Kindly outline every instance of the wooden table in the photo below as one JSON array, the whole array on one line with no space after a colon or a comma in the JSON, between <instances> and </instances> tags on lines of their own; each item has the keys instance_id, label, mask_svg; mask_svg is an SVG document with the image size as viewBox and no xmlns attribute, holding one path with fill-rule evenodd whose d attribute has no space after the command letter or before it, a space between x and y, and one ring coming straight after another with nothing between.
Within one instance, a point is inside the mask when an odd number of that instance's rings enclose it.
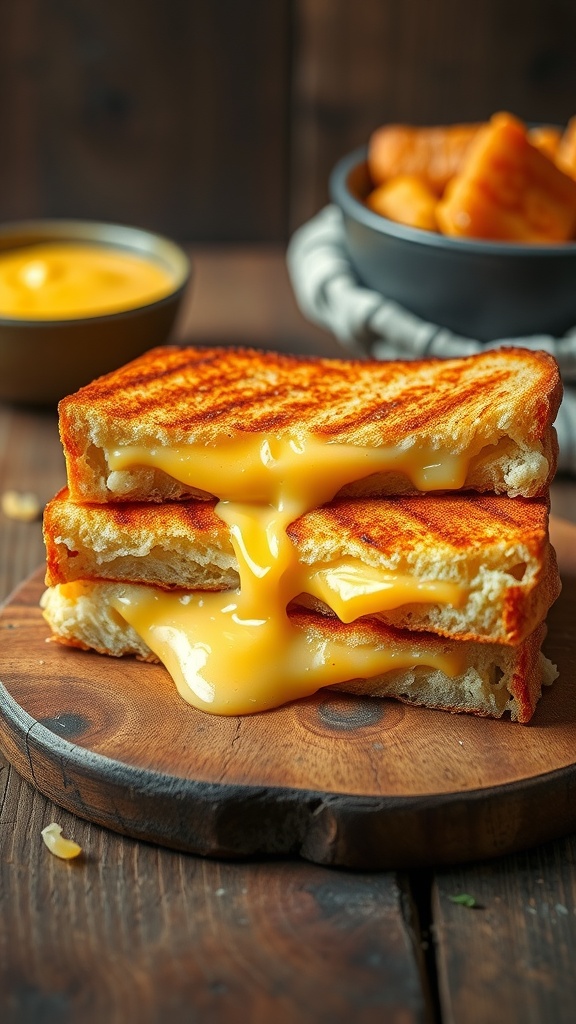
<instances>
[{"instance_id":1,"label":"wooden table","mask_svg":"<svg viewBox=\"0 0 576 1024\"><path fill-rule=\"evenodd\" d=\"M436 871L363 873L326 869L302 862L229 863L204 860L127 839L82 821L56 807L29 786L0 757L0 1021L41 1024L210 1021L291 1022L450 1022L454 1024L573 1022L576 1015L576 836L501 860ZM281 252L268 248L256 250L193 250L196 278L178 329L179 336L199 341L228 341L336 355L336 342L303 322L292 301ZM0 406L0 489L32 490L45 502L65 480L54 414ZM0 516L0 596L4 597L42 562L43 552L40 523L27 524ZM54 819L87 851L82 863L65 863L50 856L40 838L40 829ZM565 480L554 485L552 510L576 522L576 482ZM473 910L453 902L451 896L471 893L479 906Z\"/></svg>"}]
</instances>

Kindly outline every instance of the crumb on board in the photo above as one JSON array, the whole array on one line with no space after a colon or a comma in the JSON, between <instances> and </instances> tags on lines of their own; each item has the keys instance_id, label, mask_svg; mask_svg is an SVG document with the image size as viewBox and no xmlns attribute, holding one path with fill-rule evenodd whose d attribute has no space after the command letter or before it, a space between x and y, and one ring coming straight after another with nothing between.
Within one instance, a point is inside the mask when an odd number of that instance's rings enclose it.
<instances>
[{"instance_id":1,"label":"crumb on board","mask_svg":"<svg viewBox=\"0 0 576 1024\"><path fill-rule=\"evenodd\" d=\"M78 856L82 853L82 848L75 841L62 837L62 827L53 821L41 831L42 837L45 844L53 855L61 859L69 860Z\"/></svg>"},{"instance_id":2,"label":"crumb on board","mask_svg":"<svg viewBox=\"0 0 576 1024\"><path fill-rule=\"evenodd\" d=\"M14 490L7 490L2 493L1 504L3 514L8 518L25 522L33 522L40 518L42 511L42 504L37 495L31 492L18 492Z\"/></svg>"}]
</instances>

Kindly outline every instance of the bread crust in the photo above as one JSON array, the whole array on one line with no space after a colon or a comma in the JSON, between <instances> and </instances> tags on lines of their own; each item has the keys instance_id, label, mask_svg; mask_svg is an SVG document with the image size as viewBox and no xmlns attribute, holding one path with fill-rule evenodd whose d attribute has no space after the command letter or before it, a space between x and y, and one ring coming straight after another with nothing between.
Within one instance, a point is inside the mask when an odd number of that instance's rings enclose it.
<instances>
[{"instance_id":1,"label":"bread crust","mask_svg":"<svg viewBox=\"0 0 576 1024\"><path fill-rule=\"evenodd\" d=\"M303 566L326 567L342 559L353 559L383 572L457 583L467 588L470 595L462 608L430 603L411 603L379 615L389 625L464 639L515 644L523 640L544 617L561 589L556 560L548 538L548 499L526 500L475 494L371 500L337 500L304 515L289 526L288 533ZM73 502L64 488L46 507L44 521L48 586L79 580L104 580L152 584L167 589L235 590L239 585L237 565L228 529L215 512L215 503L193 501L155 505L147 503L83 505ZM298 604L326 611L326 607L300 596Z\"/></svg>"},{"instance_id":2,"label":"bread crust","mask_svg":"<svg viewBox=\"0 0 576 1024\"><path fill-rule=\"evenodd\" d=\"M560 404L562 389L557 363L548 353L514 348L498 349L459 359L385 362L306 359L247 349L204 349L167 347L155 349L122 368L90 384L59 404L60 426L71 494L78 500L101 502L124 499L162 501L200 495L158 471L135 472L122 495L109 491L105 450L121 445L178 446L191 444L214 445L222 438L255 433L276 437L322 436L327 442L371 447L425 445L455 454L469 451L472 461L464 487L530 497L544 493L556 467L552 424ZM374 494L415 491L402 474L377 474L371 480Z\"/></svg>"}]
</instances>

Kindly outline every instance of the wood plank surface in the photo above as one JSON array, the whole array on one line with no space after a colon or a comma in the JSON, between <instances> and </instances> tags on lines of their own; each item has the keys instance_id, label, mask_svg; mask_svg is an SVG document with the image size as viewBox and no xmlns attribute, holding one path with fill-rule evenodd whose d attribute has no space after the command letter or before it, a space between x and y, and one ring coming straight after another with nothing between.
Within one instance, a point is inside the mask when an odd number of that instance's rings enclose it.
<instances>
[{"instance_id":1,"label":"wood plank surface","mask_svg":"<svg viewBox=\"0 0 576 1024\"><path fill-rule=\"evenodd\" d=\"M440 872L436 877L433 896L434 931L438 960L444 1024L484 1024L488 1021L505 1021L509 1024L573 1024L576 1001L576 973L574 969L574 951L576 947L576 840L572 838L498 861ZM463 893L473 896L479 905L475 910L452 902L452 898Z\"/></svg>"},{"instance_id":2,"label":"wood plank surface","mask_svg":"<svg viewBox=\"0 0 576 1024\"><path fill-rule=\"evenodd\" d=\"M284 250L277 246L196 246L188 246L192 267L192 283L185 298L174 336L179 342L211 344L235 344L299 354L345 358L342 347L331 334L305 320L296 304L289 281Z\"/></svg>"},{"instance_id":3,"label":"wood plank surface","mask_svg":"<svg viewBox=\"0 0 576 1024\"><path fill-rule=\"evenodd\" d=\"M290 0L194 1L124 0L123 4L82 0L73 4L23 1L0 6L0 132L3 142L0 170L0 221L38 217L76 217L130 223L162 231L180 239L243 241L277 241L287 236L289 75L291 45Z\"/></svg>"},{"instance_id":4,"label":"wood plank surface","mask_svg":"<svg viewBox=\"0 0 576 1024\"><path fill-rule=\"evenodd\" d=\"M506 108L530 120L566 121L574 112L576 68L570 43L576 31L576 11L563 0L489 0L469 7L454 0L409 0L388 4L377 0L225 0L126 1L79 0L74 4L21 0L0 5L0 134L3 144L0 172L0 220L42 216L91 217L156 228L174 236L207 241L279 241L326 202L328 172L341 155L365 141L376 125L393 119L425 123L486 118L497 109Z\"/></svg>"},{"instance_id":5,"label":"wood plank surface","mask_svg":"<svg viewBox=\"0 0 576 1024\"><path fill-rule=\"evenodd\" d=\"M562 840L489 863L485 862L440 870L435 873L431 898L431 911L442 1020L445 1024L483 1024L487 1021L505 1021L509 1024L541 1024L544 1020L558 1024L573 1024L576 1001L576 975L572 967L576 944L576 838L572 835ZM556 545L564 550L566 570L573 579L576 575L576 550L567 542L569 534L557 519L553 537ZM574 486L566 480L556 483L557 507L573 510ZM471 896L477 904L473 909L452 901L464 894Z\"/></svg>"},{"instance_id":6,"label":"wood plank surface","mask_svg":"<svg viewBox=\"0 0 576 1024\"><path fill-rule=\"evenodd\" d=\"M244 866L202 860L119 837L56 810L12 771L0 814L0 892L2 896L2 927L0 931L0 1018L4 1024L103 1024L210 1022L241 1020L264 1024L272 1020L288 1024L345 1024L350 1018L368 1024L386 1019L392 1024L423 1024L430 1020L419 935L409 894L391 875L335 873L300 863L260 863ZM72 863L51 856L40 838L40 828L55 819L83 846L84 857Z\"/></svg>"},{"instance_id":7,"label":"wood plank surface","mask_svg":"<svg viewBox=\"0 0 576 1024\"><path fill-rule=\"evenodd\" d=\"M52 804L14 771L0 754L0 1019L3 1024L83 1024L188 1023L208 1024L240 1018L267 1024L271 1018L281 1024L347 1023L351 1016L368 1024L429 1024L433 1021L418 919L407 879L391 874L338 873L301 862L240 864L200 859L136 841L80 820ZM196 339L247 342L289 344L295 330L306 336L307 325L298 319L286 282L281 251L274 251L270 264L261 251L223 252L223 278L238 283L227 308L213 306L218 282L218 253L194 255L199 321L194 323L194 304L189 308ZM54 413L0 406L0 489L33 490L43 503L63 484L64 469ZM0 600L44 558L40 524L11 520L0 512ZM55 819L86 851L80 863L55 860L42 843L39 830ZM264 314L255 308L265 292Z\"/></svg>"}]
</instances>

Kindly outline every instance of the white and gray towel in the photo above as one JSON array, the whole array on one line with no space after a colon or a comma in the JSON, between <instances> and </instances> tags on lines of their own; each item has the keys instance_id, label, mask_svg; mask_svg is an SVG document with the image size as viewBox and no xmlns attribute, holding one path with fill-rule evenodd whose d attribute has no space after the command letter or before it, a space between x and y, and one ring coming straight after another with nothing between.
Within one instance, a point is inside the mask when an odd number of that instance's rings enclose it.
<instances>
[{"instance_id":1,"label":"white and gray towel","mask_svg":"<svg viewBox=\"0 0 576 1024\"><path fill-rule=\"evenodd\" d=\"M560 338L544 335L516 338L505 338L487 343L457 335L449 330L424 321L380 294L361 285L352 267L347 253L344 228L341 211L331 204L293 234L287 253L288 268L296 298L301 310L308 319L333 333L350 355L380 359L412 359L428 357L448 358L473 354L485 349L510 345L545 350L554 355L559 364L565 388L565 395L556 423L560 446L559 470L576 473L576 327Z\"/></svg>"}]
</instances>

